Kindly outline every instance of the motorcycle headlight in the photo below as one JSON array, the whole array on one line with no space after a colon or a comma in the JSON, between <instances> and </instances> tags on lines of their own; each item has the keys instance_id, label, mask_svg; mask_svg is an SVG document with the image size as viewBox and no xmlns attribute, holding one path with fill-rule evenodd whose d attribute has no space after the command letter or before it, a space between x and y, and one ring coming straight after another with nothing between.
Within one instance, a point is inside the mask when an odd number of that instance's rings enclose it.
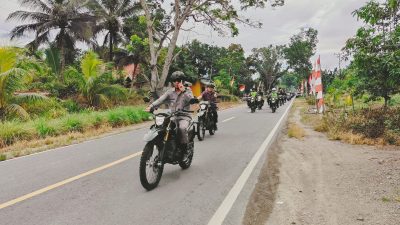
<instances>
[{"instance_id":1,"label":"motorcycle headlight","mask_svg":"<svg viewBox=\"0 0 400 225\"><path fill-rule=\"evenodd\" d=\"M200 107L202 110L205 110L207 106L205 104L201 104Z\"/></svg>"},{"instance_id":2,"label":"motorcycle headlight","mask_svg":"<svg viewBox=\"0 0 400 225\"><path fill-rule=\"evenodd\" d=\"M254 102L256 100L253 98L251 98L251 102Z\"/></svg>"},{"instance_id":3,"label":"motorcycle headlight","mask_svg":"<svg viewBox=\"0 0 400 225\"><path fill-rule=\"evenodd\" d=\"M258 101L261 101L262 97L260 96L258 96Z\"/></svg>"},{"instance_id":4,"label":"motorcycle headlight","mask_svg":"<svg viewBox=\"0 0 400 225\"><path fill-rule=\"evenodd\" d=\"M163 116L156 116L155 121L156 125L159 126L163 125L164 121L165 121L165 117Z\"/></svg>"}]
</instances>

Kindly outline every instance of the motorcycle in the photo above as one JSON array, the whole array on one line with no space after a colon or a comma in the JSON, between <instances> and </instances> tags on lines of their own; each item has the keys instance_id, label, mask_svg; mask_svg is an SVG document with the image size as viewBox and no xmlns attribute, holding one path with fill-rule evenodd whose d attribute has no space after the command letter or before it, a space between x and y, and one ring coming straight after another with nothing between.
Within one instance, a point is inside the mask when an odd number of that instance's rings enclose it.
<instances>
[{"instance_id":1,"label":"motorcycle","mask_svg":"<svg viewBox=\"0 0 400 225\"><path fill-rule=\"evenodd\" d=\"M257 98L256 102L258 110L261 110L264 104L264 100L262 96L260 95L258 95Z\"/></svg>"},{"instance_id":2,"label":"motorcycle","mask_svg":"<svg viewBox=\"0 0 400 225\"><path fill-rule=\"evenodd\" d=\"M270 99L271 103L270 106L272 110L272 113L275 113L279 103L278 104L278 99L274 97L271 97L271 101Z\"/></svg>"},{"instance_id":3,"label":"motorcycle","mask_svg":"<svg viewBox=\"0 0 400 225\"><path fill-rule=\"evenodd\" d=\"M257 106L255 97L251 97L250 100L250 105L251 113L254 113L256 110Z\"/></svg>"},{"instance_id":4,"label":"motorcycle","mask_svg":"<svg viewBox=\"0 0 400 225\"><path fill-rule=\"evenodd\" d=\"M154 124L150 127L150 131L145 135L144 139L147 143L144 148L140 161L139 172L141 184L147 190L151 190L157 187L161 179L165 163L176 165L177 163L182 169L186 169L190 167L193 159L194 149L194 138L195 134L194 123L191 121L188 129L189 143L187 148L183 148L178 142L178 136L177 132L178 126L176 118L182 115L187 115L183 113L193 113L193 111L188 111L184 110L171 113L160 113L154 114L154 110L151 111L154 117ZM190 104L198 103L197 99L190 100Z\"/></svg>"},{"instance_id":5,"label":"motorcycle","mask_svg":"<svg viewBox=\"0 0 400 225\"><path fill-rule=\"evenodd\" d=\"M197 136L199 141L205 140L204 139L206 130L208 130L210 135L214 135L216 130L215 128L216 126L211 109L211 104L207 101L201 101L199 104L200 108L199 108L197 116L198 116L197 129Z\"/></svg>"}]
</instances>

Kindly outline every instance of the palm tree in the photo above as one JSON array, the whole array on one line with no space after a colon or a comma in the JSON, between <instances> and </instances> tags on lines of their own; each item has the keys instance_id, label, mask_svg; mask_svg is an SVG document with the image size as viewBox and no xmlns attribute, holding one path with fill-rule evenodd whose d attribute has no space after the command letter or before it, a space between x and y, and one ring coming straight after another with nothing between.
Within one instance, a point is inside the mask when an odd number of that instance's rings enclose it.
<instances>
[{"instance_id":1,"label":"palm tree","mask_svg":"<svg viewBox=\"0 0 400 225\"><path fill-rule=\"evenodd\" d=\"M19 60L21 58L16 56L24 53L17 49L13 48L6 48L2 47L4 48L0 48L0 119L4 119L9 115L16 115L24 119L28 119L29 115L24 108L22 108L20 104L24 103L28 103L37 100L43 99L47 98L38 94L31 94L27 93L23 94L16 94L16 90L17 91L24 89L27 80L31 79L30 78L31 71L23 68L24 67L28 68L30 66L26 63L26 59Z\"/></svg>"},{"instance_id":2,"label":"palm tree","mask_svg":"<svg viewBox=\"0 0 400 225\"><path fill-rule=\"evenodd\" d=\"M35 11L15 11L8 16L7 20L10 20L14 19L23 22L28 21L32 23L16 26L11 32L11 40L22 36L29 32L35 32L36 34L35 39L27 45L32 50L36 50L42 43L48 43L51 35L56 34L55 41L56 46L60 51L61 69L60 80L64 81L63 73L65 66L65 59L66 49L74 49L76 41L90 42L89 41L93 34L91 29L96 19L87 11L85 1L75 0L20 0L21 5L32 9Z\"/></svg>"},{"instance_id":3,"label":"palm tree","mask_svg":"<svg viewBox=\"0 0 400 225\"><path fill-rule=\"evenodd\" d=\"M108 44L109 48L109 61L113 61L113 50L114 46L121 42L123 39L122 31L123 27L123 19L128 17L134 14L138 9L138 4L132 4L132 0L91 0L90 8L94 11L98 21L94 31L95 34L98 34L104 31L108 32L105 35L103 45L104 46Z\"/></svg>"},{"instance_id":4,"label":"palm tree","mask_svg":"<svg viewBox=\"0 0 400 225\"><path fill-rule=\"evenodd\" d=\"M99 58L97 54L91 51L86 53L81 62L81 73L76 70L77 69L71 68L69 69L70 76L80 77L80 84L79 88L82 95L90 106L99 107L109 106L111 100L117 100L126 99L127 93L125 89L119 85L111 85L107 80L107 72L104 64Z\"/></svg>"}]
</instances>

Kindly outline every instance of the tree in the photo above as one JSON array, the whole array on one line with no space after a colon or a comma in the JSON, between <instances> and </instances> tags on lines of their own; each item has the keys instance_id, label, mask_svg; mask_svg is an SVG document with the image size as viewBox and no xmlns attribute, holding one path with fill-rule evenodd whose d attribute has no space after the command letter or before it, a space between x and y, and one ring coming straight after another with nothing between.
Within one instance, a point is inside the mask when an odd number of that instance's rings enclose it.
<instances>
[{"instance_id":1,"label":"tree","mask_svg":"<svg viewBox=\"0 0 400 225\"><path fill-rule=\"evenodd\" d=\"M123 25L122 21L126 18L131 16L138 11L138 5L133 4L131 0L92 0L90 5L90 9L94 11L97 19L97 23L94 30L94 35L98 34L103 31L107 32L105 35L103 45L109 44L109 51L108 60L111 61L113 60L113 48L123 41Z\"/></svg>"},{"instance_id":2,"label":"tree","mask_svg":"<svg viewBox=\"0 0 400 225\"><path fill-rule=\"evenodd\" d=\"M175 58L174 53L179 34L185 22L190 21L203 23L210 26L215 30L222 33L226 27L231 30L232 35L238 35L238 30L235 23L244 23L255 27L261 25L256 23L250 22L250 20L241 18L233 5L231 1L219 0L196 0L180 1L176 0L170 4L169 12L162 8L163 1L152 1L140 0L140 2L145 14L145 21L147 29L150 51L151 87L153 92L159 91L163 88L167 78L172 61ZM267 0L242 0L238 2L242 10L252 7L265 7ZM170 40L167 46L167 51L162 70L160 75L157 67L157 63L166 40ZM162 29L158 29L155 17L157 9L165 12L162 22ZM283 5L284 0L273 0L272 6Z\"/></svg>"},{"instance_id":3,"label":"tree","mask_svg":"<svg viewBox=\"0 0 400 225\"><path fill-rule=\"evenodd\" d=\"M109 81L110 73L106 70L106 66L98 57L95 52L89 51L84 56L81 62L80 72L74 68L70 68L67 72L68 76L78 77L80 81L79 84L79 88L80 92L85 99L88 105L95 107L106 107L110 106L112 100L120 100L125 99L127 95L126 90L122 87L118 85L111 85Z\"/></svg>"},{"instance_id":4,"label":"tree","mask_svg":"<svg viewBox=\"0 0 400 225\"><path fill-rule=\"evenodd\" d=\"M7 20L15 19L23 22L28 20L34 22L28 24L20 25L14 28L11 32L11 39L19 38L29 32L33 32L36 33L35 39L27 45L33 51L37 49L41 44L48 43L51 36L56 32L55 43L57 48L60 49L61 71L61 80L64 80L63 73L65 66L65 56L67 49L74 49L76 41L81 41L88 42L92 36L91 28L94 22L94 18L85 8L85 1L71 0L20 0L22 5L31 8L36 11L17 11L12 13L8 16Z\"/></svg>"},{"instance_id":5,"label":"tree","mask_svg":"<svg viewBox=\"0 0 400 225\"><path fill-rule=\"evenodd\" d=\"M356 36L347 41L345 49L349 55L353 56L352 64L356 69L355 74L360 81L357 88L367 91L374 97L384 97L386 108L392 95L400 92L400 50L399 46L400 40L400 28L399 24L400 14L400 1L396 0L386 0L383 4L375 1L371 1L359 9L353 12L353 15L364 22L364 26L358 29Z\"/></svg>"},{"instance_id":6,"label":"tree","mask_svg":"<svg viewBox=\"0 0 400 225\"><path fill-rule=\"evenodd\" d=\"M26 88L26 84L32 77L29 69L30 65L26 61L30 59L22 57L25 54L22 51L14 48L6 48L2 47L0 50L0 119L4 119L8 116L15 115L23 119L28 119L29 115L26 111L21 105L23 103L29 103L37 100L41 100L47 98L41 95L31 93L17 94L16 95L16 91L22 90Z\"/></svg>"},{"instance_id":7,"label":"tree","mask_svg":"<svg viewBox=\"0 0 400 225\"><path fill-rule=\"evenodd\" d=\"M270 90L271 88L275 86L278 79L279 78L284 75L286 71L282 68L283 66L283 59L282 50L283 46L274 46L270 45L270 46L262 48L257 49L253 49L252 59L256 70L260 75L260 79L263 83L266 90Z\"/></svg>"},{"instance_id":8,"label":"tree","mask_svg":"<svg viewBox=\"0 0 400 225\"><path fill-rule=\"evenodd\" d=\"M310 61L311 57L315 54L316 46L318 42L317 35L318 35L318 31L312 28L303 28L299 33L291 37L289 46L285 47L283 50L285 57L289 66L289 68L293 69L296 74L302 79L307 79L312 69L312 65Z\"/></svg>"}]
</instances>

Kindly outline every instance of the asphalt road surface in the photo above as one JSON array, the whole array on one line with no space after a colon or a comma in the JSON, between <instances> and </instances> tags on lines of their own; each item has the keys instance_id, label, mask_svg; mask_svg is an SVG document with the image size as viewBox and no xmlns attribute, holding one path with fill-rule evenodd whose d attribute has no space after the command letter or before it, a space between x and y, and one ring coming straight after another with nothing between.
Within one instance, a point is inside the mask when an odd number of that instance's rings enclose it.
<instances>
[{"instance_id":1,"label":"asphalt road surface","mask_svg":"<svg viewBox=\"0 0 400 225\"><path fill-rule=\"evenodd\" d=\"M284 115L291 103L287 103L273 114L269 107L251 114L245 105L219 112L219 129L213 137L207 133L204 142L195 141L195 152L192 166L186 170L181 170L179 166L166 165L159 186L151 192L147 191L141 186L138 173L140 154L145 144L142 138L149 128L141 129L90 141L0 163L0 225L7 225L90 225L115 225L150 224L154 225L225 224L241 224L246 205L257 178L258 173L264 160L265 153L263 148L261 159L251 171L249 179L245 179L244 187L238 189L235 184L256 153L264 146L266 138L271 135L278 122ZM221 206L233 188L239 194L231 199L231 205L221 207L227 212L220 214ZM213 222L212 218L222 218L221 222Z\"/></svg>"}]
</instances>

